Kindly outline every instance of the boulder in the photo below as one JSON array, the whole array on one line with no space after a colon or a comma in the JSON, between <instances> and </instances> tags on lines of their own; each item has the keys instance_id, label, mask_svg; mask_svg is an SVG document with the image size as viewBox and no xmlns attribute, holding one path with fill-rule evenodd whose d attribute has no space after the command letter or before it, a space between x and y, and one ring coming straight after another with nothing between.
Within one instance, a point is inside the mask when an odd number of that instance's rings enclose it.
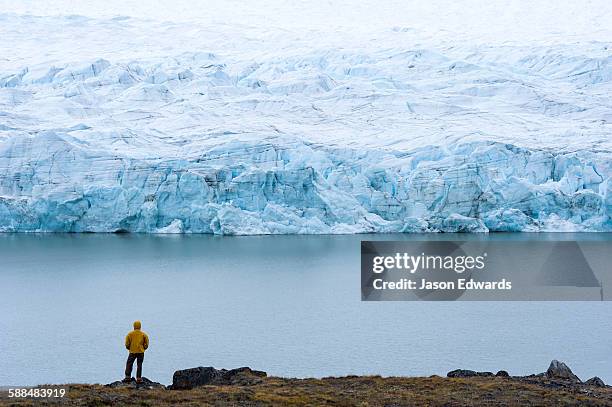
<instances>
[{"instance_id":1,"label":"boulder","mask_svg":"<svg viewBox=\"0 0 612 407\"><path fill-rule=\"evenodd\" d=\"M263 371L259 371L253 370L248 367L240 367L242 368L233 369L228 371L222 370L224 373L218 379L216 384L225 385L251 385L256 384L261 382L261 378L267 377L267 373Z\"/></svg>"},{"instance_id":2,"label":"boulder","mask_svg":"<svg viewBox=\"0 0 612 407\"><path fill-rule=\"evenodd\" d=\"M195 387L207 385L252 385L261 382L261 378L268 376L266 372L253 370L248 367L243 367L229 370L223 369L216 369L213 367L199 367L176 371L173 376L173 382L170 388L174 390L182 390L191 389Z\"/></svg>"},{"instance_id":3,"label":"boulder","mask_svg":"<svg viewBox=\"0 0 612 407\"><path fill-rule=\"evenodd\" d=\"M490 377L495 375L491 372L478 372L471 370L459 369L457 369L447 373L447 377L452 378L476 377Z\"/></svg>"},{"instance_id":4,"label":"boulder","mask_svg":"<svg viewBox=\"0 0 612 407\"><path fill-rule=\"evenodd\" d=\"M601 378L600 378L596 376L589 379L584 383L591 386L600 387L606 387L606 385Z\"/></svg>"},{"instance_id":5,"label":"boulder","mask_svg":"<svg viewBox=\"0 0 612 407\"><path fill-rule=\"evenodd\" d=\"M553 359L546 373L546 377L550 379L559 379L574 382L580 383L581 381L571 370L565 363Z\"/></svg>"},{"instance_id":6,"label":"boulder","mask_svg":"<svg viewBox=\"0 0 612 407\"><path fill-rule=\"evenodd\" d=\"M507 371L503 370L499 370L495 375L495 376L500 377L509 377L509 373Z\"/></svg>"},{"instance_id":7,"label":"boulder","mask_svg":"<svg viewBox=\"0 0 612 407\"><path fill-rule=\"evenodd\" d=\"M131 378L130 381L116 381L105 385L106 387L115 388L127 388L148 389L165 388L165 386L157 382L154 382L147 378L143 376L141 384L136 382L135 378Z\"/></svg>"},{"instance_id":8,"label":"boulder","mask_svg":"<svg viewBox=\"0 0 612 407\"><path fill-rule=\"evenodd\" d=\"M198 368L193 368L175 371L173 375L173 379L171 389L190 389L199 386L210 384L220 373L218 370L212 367L196 367Z\"/></svg>"},{"instance_id":9,"label":"boulder","mask_svg":"<svg viewBox=\"0 0 612 407\"><path fill-rule=\"evenodd\" d=\"M451 378L456 377L473 377L477 375L477 372L472 370L458 369L457 369L447 373L447 377Z\"/></svg>"}]
</instances>

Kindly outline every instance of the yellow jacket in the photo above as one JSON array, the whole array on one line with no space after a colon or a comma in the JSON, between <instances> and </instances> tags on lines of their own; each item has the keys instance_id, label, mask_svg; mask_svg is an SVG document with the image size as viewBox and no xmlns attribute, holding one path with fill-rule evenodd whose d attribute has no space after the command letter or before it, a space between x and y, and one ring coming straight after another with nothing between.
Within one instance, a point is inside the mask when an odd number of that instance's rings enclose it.
<instances>
[{"instance_id":1,"label":"yellow jacket","mask_svg":"<svg viewBox=\"0 0 612 407\"><path fill-rule=\"evenodd\" d=\"M141 325L140 321L135 321L133 325L134 326L134 330L128 333L125 339L125 345L126 349L128 349L130 353L144 353L148 347L149 343L149 339L146 333L141 331Z\"/></svg>"}]
</instances>

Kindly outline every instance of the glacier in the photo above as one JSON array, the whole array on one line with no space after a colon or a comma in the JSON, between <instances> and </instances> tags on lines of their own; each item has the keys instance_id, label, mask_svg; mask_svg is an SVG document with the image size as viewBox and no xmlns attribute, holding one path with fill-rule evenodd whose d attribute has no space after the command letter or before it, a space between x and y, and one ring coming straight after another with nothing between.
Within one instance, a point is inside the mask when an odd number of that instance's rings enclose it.
<instances>
[{"instance_id":1,"label":"glacier","mask_svg":"<svg viewBox=\"0 0 612 407\"><path fill-rule=\"evenodd\" d=\"M598 30L578 38L563 36L482 42L480 34L473 37L431 35L424 27L382 26L363 31L311 29L189 21L171 21L130 16L34 15L18 11L0 13L0 223L1 232L99 232L210 233L219 235L462 232L612 231L612 44Z\"/></svg>"}]
</instances>

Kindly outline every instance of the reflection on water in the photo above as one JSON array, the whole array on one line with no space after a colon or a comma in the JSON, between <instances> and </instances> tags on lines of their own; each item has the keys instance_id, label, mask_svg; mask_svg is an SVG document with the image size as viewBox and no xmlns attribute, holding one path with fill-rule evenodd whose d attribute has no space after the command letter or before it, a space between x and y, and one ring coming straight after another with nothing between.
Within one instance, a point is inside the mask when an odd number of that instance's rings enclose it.
<instances>
[{"instance_id":1,"label":"reflection on water","mask_svg":"<svg viewBox=\"0 0 612 407\"><path fill-rule=\"evenodd\" d=\"M77 382L106 382L121 378L125 355L122 341L134 319L141 319L152 340L145 363L145 376L168 384L175 369L205 365L229 368L247 365L277 375L300 377L355 374L410 375L444 374L455 368L488 370L507 369L512 375L544 371L552 358L566 361L582 379L597 375L612 383L611 302L479 302L378 302L360 302L360 240L449 239L583 239L612 240L611 234L369 235L345 236L273 236L251 237L38 234L26 235L0 234L0 350L0 385Z\"/></svg>"}]
</instances>

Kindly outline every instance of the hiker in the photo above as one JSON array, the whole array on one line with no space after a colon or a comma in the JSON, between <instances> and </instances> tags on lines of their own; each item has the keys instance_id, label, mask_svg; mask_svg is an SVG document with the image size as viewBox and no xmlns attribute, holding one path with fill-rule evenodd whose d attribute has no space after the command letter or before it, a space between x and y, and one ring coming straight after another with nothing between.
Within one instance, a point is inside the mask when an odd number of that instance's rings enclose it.
<instances>
[{"instance_id":1,"label":"hiker","mask_svg":"<svg viewBox=\"0 0 612 407\"><path fill-rule=\"evenodd\" d=\"M144 353L149 344L149 339L146 333L141 330L141 322L136 320L133 324L134 330L128 333L125 339L125 346L129 353L126 366L124 382L130 382L133 364L136 359L137 364L136 381L138 383L142 382L142 366L144 358Z\"/></svg>"}]
</instances>

